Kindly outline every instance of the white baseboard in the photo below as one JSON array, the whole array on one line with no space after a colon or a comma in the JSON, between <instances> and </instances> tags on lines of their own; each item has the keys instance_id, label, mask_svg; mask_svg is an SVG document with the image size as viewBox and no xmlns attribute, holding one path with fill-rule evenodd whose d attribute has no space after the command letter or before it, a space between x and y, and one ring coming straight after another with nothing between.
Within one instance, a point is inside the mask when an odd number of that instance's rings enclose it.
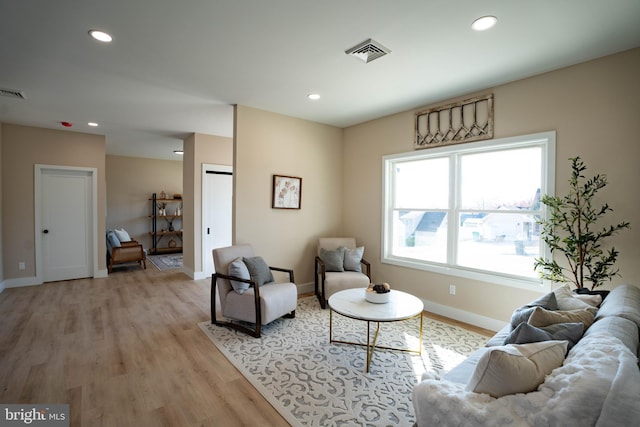
<instances>
[{"instance_id":1,"label":"white baseboard","mask_svg":"<svg viewBox=\"0 0 640 427\"><path fill-rule=\"evenodd\" d=\"M4 281L1 281L0 284L0 293L2 293L3 292L5 288L5 284Z\"/></svg>"},{"instance_id":2,"label":"white baseboard","mask_svg":"<svg viewBox=\"0 0 640 427\"><path fill-rule=\"evenodd\" d=\"M426 300L422 300L426 311L476 326L494 331L499 331L508 323L506 322L484 316L436 303Z\"/></svg>"},{"instance_id":3,"label":"white baseboard","mask_svg":"<svg viewBox=\"0 0 640 427\"><path fill-rule=\"evenodd\" d=\"M39 277L33 276L31 277L27 277L12 279L8 279L4 281L0 284L0 292L5 288L21 287L28 286L34 286L44 284ZM104 278L108 277L108 269L99 269L94 273L93 278Z\"/></svg>"},{"instance_id":4,"label":"white baseboard","mask_svg":"<svg viewBox=\"0 0 640 427\"><path fill-rule=\"evenodd\" d=\"M308 283L302 284L297 284L298 294L313 293L314 293L315 289L315 285L313 281Z\"/></svg>"},{"instance_id":5,"label":"white baseboard","mask_svg":"<svg viewBox=\"0 0 640 427\"><path fill-rule=\"evenodd\" d=\"M185 273L194 280L200 280L210 278L210 275L205 274L203 271L198 271L200 272L194 272L193 274Z\"/></svg>"},{"instance_id":6,"label":"white baseboard","mask_svg":"<svg viewBox=\"0 0 640 427\"><path fill-rule=\"evenodd\" d=\"M183 266L181 271L188 276L193 280L200 280L210 278L210 276L206 274L202 271L198 271L196 272L189 268Z\"/></svg>"},{"instance_id":7,"label":"white baseboard","mask_svg":"<svg viewBox=\"0 0 640 427\"><path fill-rule=\"evenodd\" d=\"M30 277L26 277L11 279L6 279L3 283L5 288L10 288L26 286L32 286L41 285L42 283L37 277L34 276Z\"/></svg>"}]
</instances>

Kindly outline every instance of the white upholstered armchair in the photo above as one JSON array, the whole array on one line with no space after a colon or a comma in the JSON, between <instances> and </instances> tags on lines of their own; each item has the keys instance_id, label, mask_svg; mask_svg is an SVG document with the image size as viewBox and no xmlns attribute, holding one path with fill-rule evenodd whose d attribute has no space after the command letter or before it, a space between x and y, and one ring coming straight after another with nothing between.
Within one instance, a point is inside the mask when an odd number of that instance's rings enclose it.
<instances>
[{"instance_id":1,"label":"white upholstered armchair","mask_svg":"<svg viewBox=\"0 0 640 427\"><path fill-rule=\"evenodd\" d=\"M322 308L326 308L326 302L332 294L344 289L359 288L366 288L370 283L370 263L363 259L364 247L357 247L355 238L347 237L319 238L317 254L315 258L315 293Z\"/></svg>"},{"instance_id":2,"label":"white upholstered armchair","mask_svg":"<svg viewBox=\"0 0 640 427\"><path fill-rule=\"evenodd\" d=\"M260 337L262 325L267 324L283 316L294 318L297 302L297 288L294 282L293 270L268 266L261 257L256 257L250 245L236 245L227 247L212 250L215 272L212 276L211 289L211 309L212 323L229 327L246 333L255 337ZM289 282L275 283L271 270L288 273ZM216 319L216 300L219 296L222 316L230 320ZM253 324L253 328L244 325L247 323Z\"/></svg>"}]
</instances>

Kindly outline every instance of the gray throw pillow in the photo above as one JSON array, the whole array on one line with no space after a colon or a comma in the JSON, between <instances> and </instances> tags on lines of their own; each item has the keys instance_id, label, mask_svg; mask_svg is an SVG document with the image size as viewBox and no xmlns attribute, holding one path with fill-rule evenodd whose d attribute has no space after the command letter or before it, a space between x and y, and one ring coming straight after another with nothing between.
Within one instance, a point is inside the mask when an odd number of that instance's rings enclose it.
<instances>
[{"instance_id":1,"label":"gray throw pillow","mask_svg":"<svg viewBox=\"0 0 640 427\"><path fill-rule=\"evenodd\" d=\"M256 282L258 286L262 286L263 284L273 282L274 278L268 266L262 257L258 256L254 257L248 258L243 258L243 260L246 265L252 280Z\"/></svg>"},{"instance_id":2,"label":"gray throw pillow","mask_svg":"<svg viewBox=\"0 0 640 427\"><path fill-rule=\"evenodd\" d=\"M108 241L113 248L121 247L121 243L119 239L117 237L115 231L109 231L107 235L107 237Z\"/></svg>"},{"instance_id":3,"label":"gray throw pillow","mask_svg":"<svg viewBox=\"0 0 640 427\"><path fill-rule=\"evenodd\" d=\"M344 255L345 251L343 246L335 250L327 250L323 248L320 249L320 259L324 262L326 271L340 272L344 272Z\"/></svg>"},{"instance_id":4,"label":"gray throw pillow","mask_svg":"<svg viewBox=\"0 0 640 427\"><path fill-rule=\"evenodd\" d=\"M573 323L562 323L551 325L544 327L539 328L551 334L553 340L566 340L569 342L568 349L574 346L582 337L584 333L584 324L580 322Z\"/></svg>"},{"instance_id":5,"label":"gray throw pillow","mask_svg":"<svg viewBox=\"0 0 640 427\"><path fill-rule=\"evenodd\" d=\"M550 292L528 304L515 310L512 315L511 322L512 329L514 329L523 322L527 322L535 307L541 307L553 311L558 310L556 296L554 292Z\"/></svg>"},{"instance_id":6,"label":"gray throw pillow","mask_svg":"<svg viewBox=\"0 0 640 427\"><path fill-rule=\"evenodd\" d=\"M516 329L520 324L527 322L532 312L534 311L535 307L524 306L517 309L512 313L511 321L510 321L512 329Z\"/></svg>"},{"instance_id":7,"label":"gray throw pillow","mask_svg":"<svg viewBox=\"0 0 640 427\"><path fill-rule=\"evenodd\" d=\"M352 249L344 248L344 271L351 271L362 272L361 263L362 257L363 259L364 248L363 246Z\"/></svg>"},{"instance_id":8,"label":"gray throw pillow","mask_svg":"<svg viewBox=\"0 0 640 427\"><path fill-rule=\"evenodd\" d=\"M239 257L230 263L228 269L228 275L240 278L242 279L251 280L251 277L248 269L242 258ZM235 292L243 294L249 289L250 285L249 283L242 282L231 280L229 280Z\"/></svg>"},{"instance_id":9,"label":"gray throw pillow","mask_svg":"<svg viewBox=\"0 0 640 427\"><path fill-rule=\"evenodd\" d=\"M549 292L527 305L527 306L531 307L538 306L542 307L548 310L559 310L559 307L557 301L555 292Z\"/></svg>"},{"instance_id":10,"label":"gray throw pillow","mask_svg":"<svg viewBox=\"0 0 640 427\"><path fill-rule=\"evenodd\" d=\"M571 349L582 337L584 330L584 325L581 323L564 323L556 324L544 327L536 327L526 323L521 323L511 332L504 341L504 345L511 344L522 344L545 341L558 340L564 340L568 341L568 345L567 350Z\"/></svg>"}]
</instances>

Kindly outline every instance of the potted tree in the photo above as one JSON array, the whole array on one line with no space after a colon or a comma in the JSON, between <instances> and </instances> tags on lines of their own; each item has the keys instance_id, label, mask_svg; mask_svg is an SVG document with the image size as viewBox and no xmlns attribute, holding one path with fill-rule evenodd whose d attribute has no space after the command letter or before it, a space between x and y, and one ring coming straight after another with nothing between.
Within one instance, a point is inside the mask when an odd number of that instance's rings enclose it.
<instances>
[{"instance_id":1,"label":"potted tree","mask_svg":"<svg viewBox=\"0 0 640 427\"><path fill-rule=\"evenodd\" d=\"M571 174L568 194L564 196L556 196L542 195L541 202L548 207L548 219L537 221L542 227L540 236L550 249L552 256L549 260L539 257L534 260L534 267L543 279L563 283L572 283L577 293L600 293L604 297L608 292L594 290L618 274L615 264L619 252L612 246L606 251L603 247L605 240L619 231L630 226L629 222L623 221L616 225L603 226L598 223L611 209L607 203L600 206L594 206L596 193L607 185L606 175L597 174L589 179L582 174L587 169L580 157L569 158L571 165ZM563 267L552 257L557 253L562 254L566 262Z\"/></svg>"}]
</instances>

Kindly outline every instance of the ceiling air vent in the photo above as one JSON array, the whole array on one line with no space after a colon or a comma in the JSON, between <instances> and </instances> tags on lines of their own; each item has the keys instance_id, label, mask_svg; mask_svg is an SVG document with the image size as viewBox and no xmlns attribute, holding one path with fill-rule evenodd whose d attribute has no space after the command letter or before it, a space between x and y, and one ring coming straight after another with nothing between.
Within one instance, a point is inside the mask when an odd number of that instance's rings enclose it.
<instances>
[{"instance_id":1,"label":"ceiling air vent","mask_svg":"<svg viewBox=\"0 0 640 427\"><path fill-rule=\"evenodd\" d=\"M24 93L22 91L9 89L0 88L0 96L4 96L12 98L23 99L25 99Z\"/></svg>"},{"instance_id":2,"label":"ceiling air vent","mask_svg":"<svg viewBox=\"0 0 640 427\"><path fill-rule=\"evenodd\" d=\"M353 56L367 63L368 63L387 54L391 52L390 50L377 42L371 39L367 39L367 40L345 51L346 54Z\"/></svg>"}]
</instances>

